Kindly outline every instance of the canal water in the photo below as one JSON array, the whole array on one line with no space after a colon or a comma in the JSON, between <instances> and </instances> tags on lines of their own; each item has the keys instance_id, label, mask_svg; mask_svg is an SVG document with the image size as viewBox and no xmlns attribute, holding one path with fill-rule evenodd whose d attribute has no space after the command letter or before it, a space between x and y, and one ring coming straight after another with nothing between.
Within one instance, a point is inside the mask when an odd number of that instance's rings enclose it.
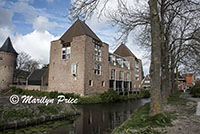
<instances>
[{"instance_id":1,"label":"canal water","mask_svg":"<svg viewBox=\"0 0 200 134\"><path fill-rule=\"evenodd\" d=\"M81 115L74 121L67 125L62 126L58 127L50 132L50 134L110 134L113 129L121 124L126 120L127 120L130 115L138 108L148 102L149 102L149 99L142 99L140 100L130 100L126 102L117 103L111 104L101 104L81 105L77 106L78 109L81 113Z\"/></svg>"}]
</instances>

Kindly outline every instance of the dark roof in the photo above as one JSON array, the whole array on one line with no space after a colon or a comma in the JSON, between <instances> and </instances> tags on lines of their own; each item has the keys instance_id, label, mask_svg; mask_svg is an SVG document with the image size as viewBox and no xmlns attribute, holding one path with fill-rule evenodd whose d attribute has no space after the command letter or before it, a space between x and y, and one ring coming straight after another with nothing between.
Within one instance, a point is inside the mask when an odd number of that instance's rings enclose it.
<instances>
[{"instance_id":1,"label":"dark roof","mask_svg":"<svg viewBox=\"0 0 200 134\"><path fill-rule=\"evenodd\" d=\"M10 53L18 54L13 47L12 43L10 39L10 37L8 37L0 49L0 51L7 52L12 52Z\"/></svg>"},{"instance_id":2,"label":"dark roof","mask_svg":"<svg viewBox=\"0 0 200 134\"><path fill-rule=\"evenodd\" d=\"M87 24L84 24L86 23L78 19L68 30L64 33L60 39L61 40L65 42L65 43L67 42L71 42L73 37L79 36L81 35L85 35L90 36L90 37L95 39L99 41L101 41L93 31L89 28Z\"/></svg>"},{"instance_id":3,"label":"dark roof","mask_svg":"<svg viewBox=\"0 0 200 134\"><path fill-rule=\"evenodd\" d=\"M46 69L37 69L33 71L30 75L28 79L28 81L40 81L46 72L47 70L48 72L48 68L44 68Z\"/></svg>"},{"instance_id":4,"label":"dark roof","mask_svg":"<svg viewBox=\"0 0 200 134\"><path fill-rule=\"evenodd\" d=\"M119 56L125 57L132 56L136 58L136 57L130 50L126 45L122 44L114 51L114 54L121 55Z\"/></svg>"},{"instance_id":5,"label":"dark roof","mask_svg":"<svg viewBox=\"0 0 200 134\"><path fill-rule=\"evenodd\" d=\"M14 75L15 78L27 78L30 74L30 72L22 70L15 70Z\"/></svg>"}]
</instances>

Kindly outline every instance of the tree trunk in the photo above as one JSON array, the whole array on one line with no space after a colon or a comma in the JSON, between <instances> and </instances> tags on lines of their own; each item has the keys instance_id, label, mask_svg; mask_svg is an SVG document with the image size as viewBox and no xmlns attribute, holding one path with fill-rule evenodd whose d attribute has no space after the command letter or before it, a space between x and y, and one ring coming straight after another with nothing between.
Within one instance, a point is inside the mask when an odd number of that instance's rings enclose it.
<instances>
[{"instance_id":1,"label":"tree trunk","mask_svg":"<svg viewBox=\"0 0 200 134\"><path fill-rule=\"evenodd\" d=\"M161 53L162 73L161 91L162 99L163 104L167 104L168 100L168 96L169 84L169 79L168 81L169 77L168 64L168 46L167 42L165 38L165 21L164 17L165 11L165 0L162 0L161 3L161 8L160 13L161 17L161 21L160 25L161 29Z\"/></svg>"},{"instance_id":2,"label":"tree trunk","mask_svg":"<svg viewBox=\"0 0 200 134\"><path fill-rule=\"evenodd\" d=\"M162 112L162 108L161 91L161 58L161 51L160 32L161 34L160 30L159 17L157 5L157 0L149 0L150 13L151 27L152 48L152 67L153 71L152 73L152 77L151 102L150 114L153 115L159 114Z\"/></svg>"},{"instance_id":3,"label":"tree trunk","mask_svg":"<svg viewBox=\"0 0 200 134\"><path fill-rule=\"evenodd\" d=\"M174 66L175 62L175 59L172 53L171 55L171 94L174 93L175 87L175 64Z\"/></svg>"}]
</instances>

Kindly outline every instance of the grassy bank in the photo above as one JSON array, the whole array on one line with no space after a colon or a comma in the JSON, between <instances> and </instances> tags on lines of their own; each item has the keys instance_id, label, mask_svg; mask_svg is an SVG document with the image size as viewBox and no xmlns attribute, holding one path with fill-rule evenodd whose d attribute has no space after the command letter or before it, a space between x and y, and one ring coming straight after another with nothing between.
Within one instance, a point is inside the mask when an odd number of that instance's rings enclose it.
<instances>
[{"instance_id":1,"label":"grassy bank","mask_svg":"<svg viewBox=\"0 0 200 134\"><path fill-rule=\"evenodd\" d=\"M176 119L176 113L174 112L165 112L161 114L155 116L151 116L149 115L150 107L150 103L148 103L138 109L131 117L120 126L116 128L113 130L113 134L155 134L164 133L163 130L158 130L154 128L161 128L167 126L171 126L174 119ZM189 101L184 99L179 98L179 97L181 93L179 92L178 92L169 97L169 105L187 105L185 104Z\"/></svg>"},{"instance_id":2,"label":"grassy bank","mask_svg":"<svg viewBox=\"0 0 200 134\"><path fill-rule=\"evenodd\" d=\"M150 95L149 91L143 90L141 90L141 92L137 94L133 94L122 96L124 95L118 95L117 91L109 90L105 92L100 94L91 95L84 97L79 98L78 104L85 104L102 103L113 103L123 101L125 101L133 99L137 100L135 99L145 98L149 98L150 96Z\"/></svg>"},{"instance_id":3,"label":"grassy bank","mask_svg":"<svg viewBox=\"0 0 200 134\"><path fill-rule=\"evenodd\" d=\"M76 119L79 117L76 116L71 116L73 117L68 117L64 120L56 121L51 121L43 124L32 126L24 127L26 128L12 129L5 130L1 132L0 133L1 134L6 134L4 133L9 134L42 134L46 133L45 134L53 133L55 132L52 132L58 128L64 127L65 128L70 124ZM70 126L69 127L73 130L73 128L74 127Z\"/></svg>"}]
</instances>

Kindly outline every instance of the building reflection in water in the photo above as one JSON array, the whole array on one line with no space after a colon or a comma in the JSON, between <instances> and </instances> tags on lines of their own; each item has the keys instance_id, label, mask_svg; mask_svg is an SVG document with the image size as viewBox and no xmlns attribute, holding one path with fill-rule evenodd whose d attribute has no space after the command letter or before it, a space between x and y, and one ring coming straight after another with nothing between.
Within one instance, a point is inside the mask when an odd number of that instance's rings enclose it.
<instances>
[{"instance_id":1,"label":"building reflection in water","mask_svg":"<svg viewBox=\"0 0 200 134\"><path fill-rule=\"evenodd\" d=\"M102 105L98 104L92 105L88 105L78 106L79 111L80 109L81 114L79 118L77 119L72 123L68 125L60 127L52 131L52 133L67 134L110 134L113 129L121 124L140 106L149 101L147 100L138 100L136 101L131 101L124 103L110 104Z\"/></svg>"}]
</instances>

